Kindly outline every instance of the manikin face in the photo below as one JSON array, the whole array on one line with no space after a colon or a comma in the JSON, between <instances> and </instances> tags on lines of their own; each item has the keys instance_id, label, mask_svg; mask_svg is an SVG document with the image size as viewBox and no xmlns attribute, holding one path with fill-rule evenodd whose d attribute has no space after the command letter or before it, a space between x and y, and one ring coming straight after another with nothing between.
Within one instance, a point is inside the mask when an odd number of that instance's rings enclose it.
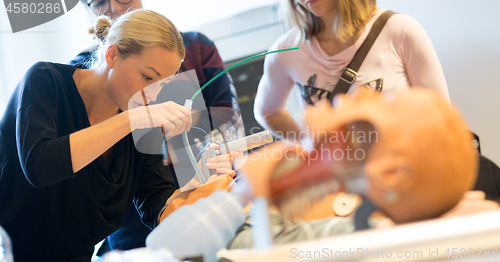
<instances>
[{"instance_id":1,"label":"manikin face","mask_svg":"<svg viewBox=\"0 0 500 262\"><path fill-rule=\"evenodd\" d=\"M141 54L130 55L123 59L118 53L116 45L111 45L106 54L106 61L109 68L108 79L109 84L108 89L108 94L122 111L126 111L129 108L139 107L144 105L143 97L139 95L144 91L146 102L155 101L158 94L161 90L161 83L166 79L172 78L178 72L182 60L179 54L175 51L171 51L159 46L153 46L145 48Z\"/></svg>"},{"instance_id":2,"label":"manikin face","mask_svg":"<svg viewBox=\"0 0 500 262\"><path fill-rule=\"evenodd\" d=\"M312 108L306 114L306 121L309 126L316 126L323 130L334 130L343 125L357 121L366 121L372 124L377 132L377 140L370 149L363 168L368 184L366 195L372 202L396 222L406 222L439 216L453 207L460 199L465 192L473 187L477 173L477 155L471 144L472 136L460 115L440 96L435 92L423 89L414 88L408 92L380 95L364 90L351 96L344 95L337 98L333 109L327 106ZM329 124L317 116L331 115L333 119Z\"/></svg>"},{"instance_id":3,"label":"manikin face","mask_svg":"<svg viewBox=\"0 0 500 262\"><path fill-rule=\"evenodd\" d=\"M477 156L471 144L472 138L463 120L439 94L428 90L414 88L410 91L388 95L381 95L363 90L351 96L341 95L334 100L334 107L324 104L308 108L305 114L306 129L314 146L312 150L306 152L296 147L278 144L267 147L267 158L261 152L259 157L249 155L249 160L242 169L254 185L255 194L265 196L273 202L303 203L313 199L301 199L297 200L297 196L320 198L322 193L327 194L345 189L349 192L365 195L370 201L394 221L400 223L436 217L451 209L460 199L466 191L471 189L476 179L477 165Z\"/></svg>"},{"instance_id":4,"label":"manikin face","mask_svg":"<svg viewBox=\"0 0 500 262\"><path fill-rule=\"evenodd\" d=\"M317 17L322 17L326 15L331 14L334 10L334 1L336 0L298 0L299 4L312 13Z\"/></svg>"}]
</instances>

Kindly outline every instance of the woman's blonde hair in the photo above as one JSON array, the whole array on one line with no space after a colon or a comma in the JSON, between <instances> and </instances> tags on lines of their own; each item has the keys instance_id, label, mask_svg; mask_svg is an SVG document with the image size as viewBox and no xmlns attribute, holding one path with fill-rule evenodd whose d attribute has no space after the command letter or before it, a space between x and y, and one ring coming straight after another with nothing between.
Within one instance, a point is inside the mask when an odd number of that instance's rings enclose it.
<instances>
[{"instance_id":1,"label":"woman's blonde hair","mask_svg":"<svg viewBox=\"0 0 500 262\"><path fill-rule=\"evenodd\" d=\"M336 17L333 30L336 34L338 39L344 42L348 40L356 34L371 18L376 7L376 0L329 0L334 2ZM300 40L309 38L321 32L324 28L324 26L319 18L306 9L295 0L282 0L280 7L280 15L290 28L298 27L300 34Z\"/></svg>"},{"instance_id":2,"label":"woman's blonde hair","mask_svg":"<svg viewBox=\"0 0 500 262\"><path fill-rule=\"evenodd\" d=\"M135 54L139 54L147 47L154 45L160 46L170 51L177 51L183 60L185 56L185 51L183 41L179 31L169 19L158 13L149 10L139 9L123 14L113 24L108 16L99 16L94 27L89 30L89 33L94 35L101 43L96 55L95 61L92 61L92 69L97 71L101 70L105 60L105 54L108 47L113 44L117 46L121 57L126 58L130 55Z\"/></svg>"}]
</instances>

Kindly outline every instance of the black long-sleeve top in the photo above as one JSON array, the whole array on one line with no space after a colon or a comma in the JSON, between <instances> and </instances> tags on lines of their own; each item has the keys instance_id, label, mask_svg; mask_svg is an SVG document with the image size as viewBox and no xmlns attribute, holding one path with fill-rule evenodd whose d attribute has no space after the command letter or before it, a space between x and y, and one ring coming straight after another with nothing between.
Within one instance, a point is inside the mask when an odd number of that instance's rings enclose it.
<instances>
[{"instance_id":1,"label":"black long-sleeve top","mask_svg":"<svg viewBox=\"0 0 500 262\"><path fill-rule=\"evenodd\" d=\"M16 262L53 261L90 261L94 245L121 226L130 205L133 201L144 223L151 227L156 226L158 214L165 202L176 188L169 170L161 164L161 155L147 155L136 151L131 133L116 144L115 153L107 166L102 155L75 174L72 170L69 135L90 126L85 106L72 77L77 67L66 65L40 62L31 67L19 84L11 97L4 115L0 122L0 225L4 227L11 237Z\"/></svg>"}]
</instances>

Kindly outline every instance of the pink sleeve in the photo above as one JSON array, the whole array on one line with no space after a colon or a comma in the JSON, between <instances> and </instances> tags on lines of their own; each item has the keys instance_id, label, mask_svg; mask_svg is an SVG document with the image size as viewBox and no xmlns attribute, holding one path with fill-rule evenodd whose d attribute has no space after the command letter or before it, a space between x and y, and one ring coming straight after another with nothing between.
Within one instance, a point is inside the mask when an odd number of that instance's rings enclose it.
<instances>
[{"instance_id":1,"label":"pink sleeve","mask_svg":"<svg viewBox=\"0 0 500 262\"><path fill-rule=\"evenodd\" d=\"M449 101L450 101L448 89L445 77L439 59L429 38L422 26L413 18L402 14L404 21L404 30L402 30L400 41L404 66L411 86L429 88L435 90L441 94Z\"/></svg>"},{"instance_id":2,"label":"pink sleeve","mask_svg":"<svg viewBox=\"0 0 500 262\"><path fill-rule=\"evenodd\" d=\"M275 53L266 56L264 63L264 72L259 84L255 100L254 111L255 118L262 127L267 128L265 118L271 115L284 111L286 106L287 99L294 85L294 83L287 71L280 58L280 56L287 54ZM270 50L277 50L279 44L275 43Z\"/></svg>"}]
</instances>

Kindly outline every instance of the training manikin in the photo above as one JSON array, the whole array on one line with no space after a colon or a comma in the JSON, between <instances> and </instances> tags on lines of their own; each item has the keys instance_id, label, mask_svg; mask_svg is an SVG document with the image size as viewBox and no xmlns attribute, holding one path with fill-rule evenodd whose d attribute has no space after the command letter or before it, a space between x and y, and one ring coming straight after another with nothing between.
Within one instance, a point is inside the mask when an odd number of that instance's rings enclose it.
<instances>
[{"instance_id":1,"label":"training manikin","mask_svg":"<svg viewBox=\"0 0 500 262\"><path fill-rule=\"evenodd\" d=\"M276 143L251 154L242 169L252 185L254 195L266 198L270 204L275 204L287 220L314 218L318 210L331 209L330 216L335 216L335 198L341 190L360 195L365 199L355 201L372 203L375 208L396 223L402 223L438 217L448 211L458 203L466 191L471 190L476 180L478 155L471 144L473 138L461 116L438 94L432 91L416 88L406 92L383 94L362 90L352 95L340 95L334 99L333 108L327 103L305 109L305 120L310 148L306 150L298 146ZM338 218L333 227L330 218L308 222L309 233L303 233L304 222L293 223L281 218L280 214L270 211L271 229L275 244L308 239L312 233L316 237L352 231L353 227L351 218ZM250 221L241 230L229 247L236 248L251 246ZM318 218L325 217L325 212L320 212ZM325 226L332 232L324 232Z\"/></svg>"}]
</instances>

